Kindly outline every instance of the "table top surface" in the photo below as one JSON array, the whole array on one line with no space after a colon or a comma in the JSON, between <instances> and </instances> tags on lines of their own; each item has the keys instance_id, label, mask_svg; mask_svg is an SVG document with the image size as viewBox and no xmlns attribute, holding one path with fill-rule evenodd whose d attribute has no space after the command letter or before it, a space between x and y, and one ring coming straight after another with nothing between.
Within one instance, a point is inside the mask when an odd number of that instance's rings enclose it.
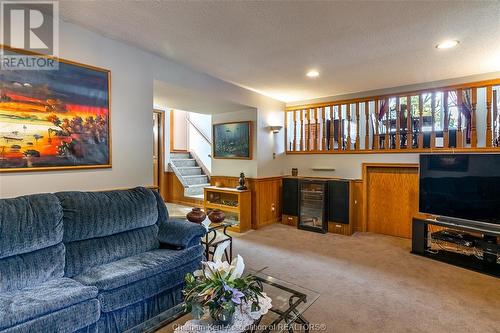
<instances>
[{"instance_id":1,"label":"table top surface","mask_svg":"<svg viewBox=\"0 0 500 333\"><path fill-rule=\"evenodd\" d=\"M289 321L293 322L297 317L302 315L319 297L319 293L314 291L263 273L263 270L257 271L249 269L246 273L254 275L262 284L263 290L272 300L272 309L263 317L259 329L255 332L261 332L260 328L264 328L266 324L269 325L279 317L278 313L289 312ZM169 333L174 332L175 328L182 325L192 318L191 314L185 311L184 304L182 303L161 313L147 321L127 331L126 333L150 333L154 332ZM271 332L288 332L287 326L277 324Z\"/></svg>"}]
</instances>

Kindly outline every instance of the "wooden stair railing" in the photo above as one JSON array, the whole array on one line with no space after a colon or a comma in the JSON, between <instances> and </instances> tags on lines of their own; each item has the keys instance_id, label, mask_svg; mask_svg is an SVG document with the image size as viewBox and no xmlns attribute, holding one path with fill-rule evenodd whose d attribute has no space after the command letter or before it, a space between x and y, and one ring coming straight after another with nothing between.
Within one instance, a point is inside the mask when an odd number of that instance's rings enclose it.
<instances>
[{"instance_id":1,"label":"wooden stair railing","mask_svg":"<svg viewBox=\"0 0 500 333\"><path fill-rule=\"evenodd\" d=\"M500 120L498 91L500 90L500 79L496 79L401 93L297 106L290 106L285 109L287 113L287 150L287 154L360 153L423 152L465 152L469 151L500 152L499 142L500 138Z\"/></svg>"}]
</instances>

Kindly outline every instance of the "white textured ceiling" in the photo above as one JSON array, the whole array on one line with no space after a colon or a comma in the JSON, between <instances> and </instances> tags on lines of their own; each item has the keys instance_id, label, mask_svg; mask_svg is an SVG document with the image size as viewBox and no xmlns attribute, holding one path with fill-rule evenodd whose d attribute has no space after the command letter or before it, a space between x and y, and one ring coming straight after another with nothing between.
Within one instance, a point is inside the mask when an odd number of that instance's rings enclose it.
<instances>
[{"instance_id":1,"label":"white textured ceiling","mask_svg":"<svg viewBox=\"0 0 500 333\"><path fill-rule=\"evenodd\" d=\"M155 108L164 109L167 107L171 109L185 110L186 111L205 114L214 114L241 111L246 111L255 110L255 108L221 99L216 96L210 95L198 90L189 89L172 85L165 82L158 81L154 81L154 99L153 103Z\"/></svg>"},{"instance_id":2,"label":"white textured ceiling","mask_svg":"<svg viewBox=\"0 0 500 333\"><path fill-rule=\"evenodd\" d=\"M142 48L222 79L284 101L293 101L418 83L495 71L500 71L500 1L494 1L393 1L389 2L287 1L72 1L60 1L60 13L62 18L108 36ZM448 50L438 50L433 46L442 39L460 39L459 47ZM314 80L305 77L306 70L315 67L322 75Z\"/></svg>"}]
</instances>

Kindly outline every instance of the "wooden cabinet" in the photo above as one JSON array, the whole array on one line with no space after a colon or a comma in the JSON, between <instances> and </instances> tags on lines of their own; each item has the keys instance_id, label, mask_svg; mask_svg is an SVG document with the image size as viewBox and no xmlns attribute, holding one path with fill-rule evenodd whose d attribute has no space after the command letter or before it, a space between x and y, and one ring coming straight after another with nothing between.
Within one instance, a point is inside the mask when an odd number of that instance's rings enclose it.
<instances>
[{"instance_id":1,"label":"wooden cabinet","mask_svg":"<svg viewBox=\"0 0 500 333\"><path fill-rule=\"evenodd\" d=\"M204 189L204 208L207 214L212 210L218 209L224 212L226 216L226 220L232 220L238 222L238 225L230 228L230 230L238 232L244 232L251 229L251 194L250 190L237 190L233 188L228 188L209 186Z\"/></svg>"},{"instance_id":2,"label":"wooden cabinet","mask_svg":"<svg viewBox=\"0 0 500 333\"><path fill-rule=\"evenodd\" d=\"M344 235L351 235L355 232L354 225L354 209L355 201L353 197L354 189L354 180L347 179L321 178L291 177L285 177L283 180L282 194L283 200L282 223L289 225L296 226L300 225L300 219L299 208L301 204L301 198L300 193L301 183L313 180L326 182L327 186L326 197L326 204L324 208L324 214L328 222L328 232L336 233Z\"/></svg>"},{"instance_id":3,"label":"wooden cabinet","mask_svg":"<svg viewBox=\"0 0 500 333\"><path fill-rule=\"evenodd\" d=\"M282 223L288 225L297 227L298 225L298 216L292 216L283 214L282 217Z\"/></svg>"}]
</instances>

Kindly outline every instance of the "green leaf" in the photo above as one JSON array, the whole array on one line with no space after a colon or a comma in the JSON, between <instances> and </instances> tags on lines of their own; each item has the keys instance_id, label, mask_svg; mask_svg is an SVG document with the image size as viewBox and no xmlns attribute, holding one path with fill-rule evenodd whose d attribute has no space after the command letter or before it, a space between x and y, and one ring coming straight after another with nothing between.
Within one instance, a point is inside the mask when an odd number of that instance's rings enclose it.
<instances>
[{"instance_id":1,"label":"green leaf","mask_svg":"<svg viewBox=\"0 0 500 333\"><path fill-rule=\"evenodd\" d=\"M203 306L199 303L193 303L191 307L191 313L194 319L199 319L203 316L204 312L204 310Z\"/></svg>"}]
</instances>

